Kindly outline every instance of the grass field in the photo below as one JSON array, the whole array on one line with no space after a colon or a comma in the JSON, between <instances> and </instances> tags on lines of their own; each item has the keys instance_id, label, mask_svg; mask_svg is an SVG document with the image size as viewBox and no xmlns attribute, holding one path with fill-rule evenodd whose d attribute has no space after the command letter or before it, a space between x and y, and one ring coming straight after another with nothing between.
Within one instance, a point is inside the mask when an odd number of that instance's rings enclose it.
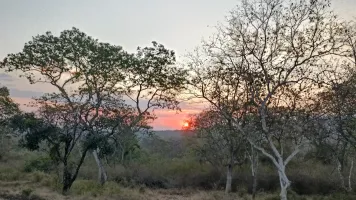
<instances>
[{"instance_id":1,"label":"grass field","mask_svg":"<svg viewBox=\"0 0 356 200\"><path fill-rule=\"evenodd\" d=\"M227 195L222 191L206 191L190 190L186 189L182 190L176 189L161 189L153 190L142 187L132 188L128 188L122 187L111 181L104 186L100 186L95 181L79 180L74 184L70 194L66 196L61 195L59 191L55 188L54 179L47 175L39 172L35 172L21 177L25 180L5 181L0 181L0 200L92 200L96 199L105 200L247 200L252 199L251 196L245 193L234 193ZM291 194L289 197L290 200L349 200L356 199L356 196L352 195L347 195L337 194L326 196L298 196ZM268 194L260 193L255 200L278 200L279 198L277 194Z\"/></svg>"}]
</instances>

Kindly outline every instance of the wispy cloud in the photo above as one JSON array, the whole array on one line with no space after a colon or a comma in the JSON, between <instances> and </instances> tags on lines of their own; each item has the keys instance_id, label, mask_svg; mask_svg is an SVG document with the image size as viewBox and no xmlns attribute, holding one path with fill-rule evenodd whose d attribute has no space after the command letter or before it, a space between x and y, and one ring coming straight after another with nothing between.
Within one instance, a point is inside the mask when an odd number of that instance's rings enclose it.
<instances>
[{"instance_id":1,"label":"wispy cloud","mask_svg":"<svg viewBox=\"0 0 356 200\"><path fill-rule=\"evenodd\" d=\"M36 91L28 90L23 90L14 88L10 88L10 95L11 97L20 98L26 98L30 99L30 98L42 96L45 93Z\"/></svg>"},{"instance_id":2,"label":"wispy cloud","mask_svg":"<svg viewBox=\"0 0 356 200\"><path fill-rule=\"evenodd\" d=\"M12 77L9 75L5 73L0 73L0 81L3 82L1 81L8 82L12 82L14 80L13 77Z\"/></svg>"}]
</instances>

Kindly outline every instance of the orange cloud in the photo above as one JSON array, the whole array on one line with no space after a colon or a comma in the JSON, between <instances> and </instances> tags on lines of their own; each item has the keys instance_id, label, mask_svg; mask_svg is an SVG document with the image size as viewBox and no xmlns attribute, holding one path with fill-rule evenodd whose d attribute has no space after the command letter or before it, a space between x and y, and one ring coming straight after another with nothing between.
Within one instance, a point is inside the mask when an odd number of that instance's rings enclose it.
<instances>
[{"instance_id":1,"label":"orange cloud","mask_svg":"<svg viewBox=\"0 0 356 200\"><path fill-rule=\"evenodd\" d=\"M151 124L155 130L178 130L182 129L183 123L184 121L188 119L190 115L197 114L203 109L203 106L194 106L194 107L187 105L182 105L182 107L181 112L178 112L170 110L155 110L154 112L157 117L157 119L151 123ZM28 112L33 111L36 109L32 107L28 107L27 104L33 99L29 98L26 98L12 97L13 100L20 105L20 109L21 109Z\"/></svg>"},{"instance_id":2,"label":"orange cloud","mask_svg":"<svg viewBox=\"0 0 356 200\"><path fill-rule=\"evenodd\" d=\"M196 114L197 114L202 110L198 108L194 109L191 108L187 109L182 108L181 112L172 111L168 110L156 110L155 113L157 117L157 118L151 125L157 130L178 130L182 129L183 123L183 122L189 118L189 115Z\"/></svg>"}]
</instances>

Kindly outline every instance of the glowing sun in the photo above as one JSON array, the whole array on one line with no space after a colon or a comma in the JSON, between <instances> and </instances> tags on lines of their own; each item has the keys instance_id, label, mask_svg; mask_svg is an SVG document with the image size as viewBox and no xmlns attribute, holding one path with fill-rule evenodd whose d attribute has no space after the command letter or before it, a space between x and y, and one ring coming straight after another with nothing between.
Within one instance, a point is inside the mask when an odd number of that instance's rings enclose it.
<instances>
[{"instance_id":1,"label":"glowing sun","mask_svg":"<svg viewBox=\"0 0 356 200\"><path fill-rule=\"evenodd\" d=\"M183 122L183 126L184 128L188 128L189 127L189 123L187 122Z\"/></svg>"}]
</instances>

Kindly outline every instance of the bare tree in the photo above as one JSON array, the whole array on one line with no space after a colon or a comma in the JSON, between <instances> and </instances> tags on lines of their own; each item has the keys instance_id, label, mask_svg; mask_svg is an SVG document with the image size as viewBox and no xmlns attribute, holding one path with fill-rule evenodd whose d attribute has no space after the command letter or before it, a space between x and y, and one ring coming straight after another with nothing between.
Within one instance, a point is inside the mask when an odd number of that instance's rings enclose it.
<instances>
[{"instance_id":1,"label":"bare tree","mask_svg":"<svg viewBox=\"0 0 356 200\"><path fill-rule=\"evenodd\" d=\"M328 159L335 164L340 180L341 188L348 192L352 190L351 180L353 165L353 161L352 154L356 147L355 138L356 140L355 124L356 120L355 116L356 112L355 101L356 94L355 81L355 71L347 65L345 66L349 73L345 73L333 80L329 85L330 87L324 89L323 91L319 92L314 101L315 111L313 116L318 116L315 125L314 131L316 133L314 140L316 147L322 149L325 159ZM345 171L348 171L348 185L345 184ZM349 170L347 170L348 164L349 166Z\"/></svg>"},{"instance_id":2,"label":"bare tree","mask_svg":"<svg viewBox=\"0 0 356 200\"><path fill-rule=\"evenodd\" d=\"M330 5L330 1L293 1L273 0L249 1L245 0L232 11L225 25L221 25L217 28L218 32L208 41L204 43L202 51L195 55L191 56L192 80L191 92L195 97L204 99L221 111L222 115L234 121L235 129L249 135L242 128L240 118L232 115L220 103L222 99L234 99L238 97L240 101L235 105L231 102L229 107L239 114L249 112L255 113L259 118L261 133L264 137L264 145L257 145L252 138L247 137L251 144L274 163L280 178L281 191L280 195L282 200L287 199L287 188L291 185L286 173L286 166L301 150L307 143L307 138L301 136L303 128L293 127L295 130L283 130L275 124L280 117L287 118L287 116L281 115L281 110L289 115L288 120L304 121L303 107L309 104L309 98L319 87L323 76L326 71L330 70L330 65L323 65L323 59L338 53L344 44L339 36L343 30L336 18L328 8ZM283 131L284 140L280 140L274 136ZM294 148L287 152L284 146L294 144ZM222 81L213 82L218 76ZM296 136L293 140L289 135Z\"/></svg>"},{"instance_id":3,"label":"bare tree","mask_svg":"<svg viewBox=\"0 0 356 200\"><path fill-rule=\"evenodd\" d=\"M233 167L241 165L246 161L246 142L242 134L237 134L233 127L231 123L220 115L219 116L219 112L212 110L207 110L196 116L191 125L199 141L196 150L198 153L200 158L207 161L214 166L218 168L222 167L226 167L226 183L225 192L227 193L231 192L232 181L233 173Z\"/></svg>"}]
</instances>

